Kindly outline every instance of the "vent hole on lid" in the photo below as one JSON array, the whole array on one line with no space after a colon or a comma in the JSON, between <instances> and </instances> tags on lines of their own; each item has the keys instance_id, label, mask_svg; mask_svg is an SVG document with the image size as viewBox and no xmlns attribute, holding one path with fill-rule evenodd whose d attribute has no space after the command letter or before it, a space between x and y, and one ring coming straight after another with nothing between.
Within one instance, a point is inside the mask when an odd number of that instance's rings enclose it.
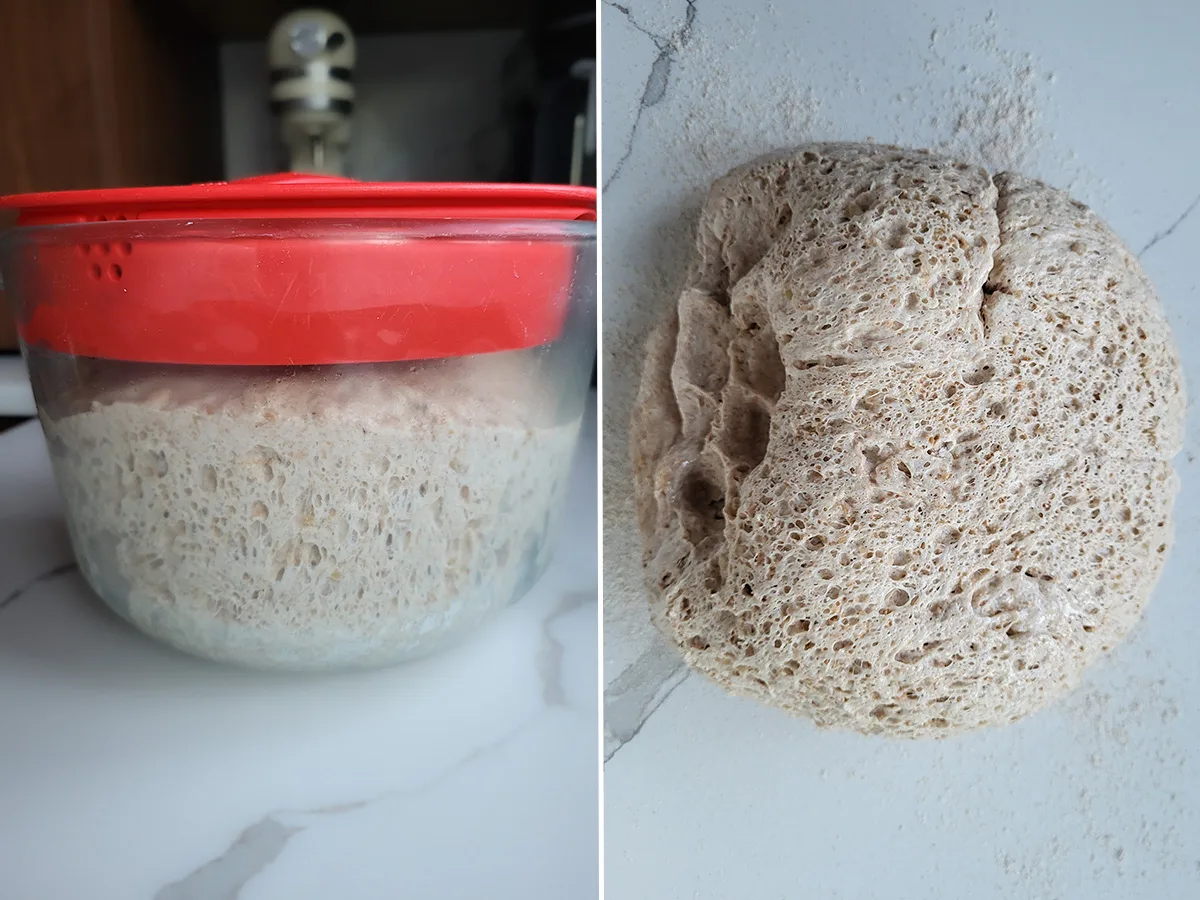
<instances>
[{"instance_id":1,"label":"vent hole on lid","mask_svg":"<svg viewBox=\"0 0 1200 900\"><path fill-rule=\"evenodd\" d=\"M89 272L92 278L98 279L102 276L102 272L101 268L98 264L92 263L89 268Z\"/></svg>"},{"instance_id":2,"label":"vent hole on lid","mask_svg":"<svg viewBox=\"0 0 1200 900\"><path fill-rule=\"evenodd\" d=\"M81 243L78 248L82 256L86 256L90 253L91 249L91 245L88 243Z\"/></svg>"},{"instance_id":3,"label":"vent hole on lid","mask_svg":"<svg viewBox=\"0 0 1200 900\"><path fill-rule=\"evenodd\" d=\"M106 222L108 221L108 217L104 215L100 215L96 217L96 221L101 222Z\"/></svg>"},{"instance_id":4,"label":"vent hole on lid","mask_svg":"<svg viewBox=\"0 0 1200 900\"><path fill-rule=\"evenodd\" d=\"M118 281L122 278L123 271L120 265L113 264L109 268L108 273L111 280Z\"/></svg>"},{"instance_id":5,"label":"vent hole on lid","mask_svg":"<svg viewBox=\"0 0 1200 900\"><path fill-rule=\"evenodd\" d=\"M108 255L111 253L112 249L111 245L107 242L104 242L99 245L100 254L104 255Z\"/></svg>"},{"instance_id":6,"label":"vent hole on lid","mask_svg":"<svg viewBox=\"0 0 1200 900\"><path fill-rule=\"evenodd\" d=\"M122 214L123 215L118 215L114 217L114 221L126 221L127 217L126 216Z\"/></svg>"},{"instance_id":7,"label":"vent hole on lid","mask_svg":"<svg viewBox=\"0 0 1200 900\"><path fill-rule=\"evenodd\" d=\"M127 241L123 241L116 245L117 252L121 255L126 256L131 255L133 249L131 243Z\"/></svg>"}]
</instances>

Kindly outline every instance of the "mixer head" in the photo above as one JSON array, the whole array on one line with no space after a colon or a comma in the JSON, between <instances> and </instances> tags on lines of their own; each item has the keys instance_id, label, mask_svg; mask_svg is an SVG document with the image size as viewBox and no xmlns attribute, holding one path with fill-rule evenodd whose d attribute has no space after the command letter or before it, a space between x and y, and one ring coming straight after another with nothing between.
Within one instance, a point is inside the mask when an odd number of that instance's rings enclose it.
<instances>
[{"instance_id":1,"label":"mixer head","mask_svg":"<svg viewBox=\"0 0 1200 900\"><path fill-rule=\"evenodd\" d=\"M332 12L316 9L304 9L288 14L273 27L268 40L272 110L279 119L283 141L290 150L291 171L339 175L344 174L344 158L350 136L350 121L355 94L352 80L355 61L355 41L346 22Z\"/></svg>"}]
</instances>

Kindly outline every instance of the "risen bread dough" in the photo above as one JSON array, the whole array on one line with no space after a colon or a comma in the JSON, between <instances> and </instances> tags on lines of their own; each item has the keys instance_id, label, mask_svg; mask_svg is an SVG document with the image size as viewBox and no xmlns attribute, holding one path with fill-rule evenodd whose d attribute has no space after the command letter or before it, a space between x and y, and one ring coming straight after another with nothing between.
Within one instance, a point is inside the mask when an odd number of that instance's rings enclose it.
<instances>
[{"instance_id":1,"label":"risen bread dough","mask_svg":"<svg viewBox=\"0 0 1200 900\"><path fill-rule=\"evenodd\" d=\"M714 185L699 222L698 259L676 307L650 340L632 432L638 510L654 618L691 665L726 688L833 726L910 737L1016 720L1076 686L1082 671L1133 627L1160 573L1172 537L1171 510L1178 484L1171 463L1183 440L1184 392L1177 352L1152 287L1135 258L1092 212L1060 191L1012 173L997 175L925 152L859 144L814 144L737 169Z\"/></svg>"}]
</instances>

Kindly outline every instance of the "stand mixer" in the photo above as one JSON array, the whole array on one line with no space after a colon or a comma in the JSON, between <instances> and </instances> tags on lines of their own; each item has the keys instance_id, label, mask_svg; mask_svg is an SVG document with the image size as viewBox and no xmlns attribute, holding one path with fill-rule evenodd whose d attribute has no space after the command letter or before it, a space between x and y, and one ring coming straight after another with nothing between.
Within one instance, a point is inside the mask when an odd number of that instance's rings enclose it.
<instances>
[{"instance_id":1,"label":"stand mixer","mask_svg":"<svg viewBox=\"0 0 1200 900\"><path fill-rule=\"evenodd\" d=\"M346 22L332 12L316 9L304 9L288 14L276 23L268 39L272 112L278 117L283 141L290 153L289 166L291 172L336 175L345 175L345 155L349 142L355 93L352 80L356 58L355 41Z\"/></svg>"}]
</instances>

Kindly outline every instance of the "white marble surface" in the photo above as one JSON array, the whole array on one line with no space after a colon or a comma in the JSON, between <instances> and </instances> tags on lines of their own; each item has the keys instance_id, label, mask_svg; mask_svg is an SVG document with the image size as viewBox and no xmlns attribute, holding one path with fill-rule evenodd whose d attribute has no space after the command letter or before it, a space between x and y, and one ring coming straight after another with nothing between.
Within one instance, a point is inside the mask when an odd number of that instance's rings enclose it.
<instances>
[{"instance_id":1,"label":"white marble surface","mask_svg":"<svg viewBox=\"0 0 1200 900\"><path fill-rule=\"evenodd\" d=\"M606 896L611 900L754 898L1040 898L1066 900L1194 897L1200 880L1200 603L1200 500L1195 423L1190 420L1177 513L1177 545L1142 627L1090 674L1079 693L1018 725L941 742L899 743L828 732L724 693L683 669L651 632L639 581L639 552L629 497L627 421L646 331L678 293L699 201L712 178L759 153L811 139L865 140L942 147L997 168L1014 167L1066 187L1097 209L1141 256L1177 332L1193 397L1200 389L1200 281L1194 261L1200 245L1200 93L1200 58L1192 46L1200 28L1200 6L1162 0L1133 3L1015 0L995 8L937 0L821 4L732 0L603 0L602 33L605 517Z\"/></svg>"},{"instance_id":2,"label":"white marble surface","mask_svg":"<svg viewBox=\"0 0 1200 900\"><path fill-rule=\"evenodd\" d=\"M385 671L328 677L271 676L218 667L163 649L109 614L86 588L72 564L40 430L31 422L0 436L0 897L4 900L295 900L427 898L585 898L598 896L596 437L594 424L583 429L569 503L552 566L533 591L466 643L433 659Z\"/></svg>"}]
</instances>

